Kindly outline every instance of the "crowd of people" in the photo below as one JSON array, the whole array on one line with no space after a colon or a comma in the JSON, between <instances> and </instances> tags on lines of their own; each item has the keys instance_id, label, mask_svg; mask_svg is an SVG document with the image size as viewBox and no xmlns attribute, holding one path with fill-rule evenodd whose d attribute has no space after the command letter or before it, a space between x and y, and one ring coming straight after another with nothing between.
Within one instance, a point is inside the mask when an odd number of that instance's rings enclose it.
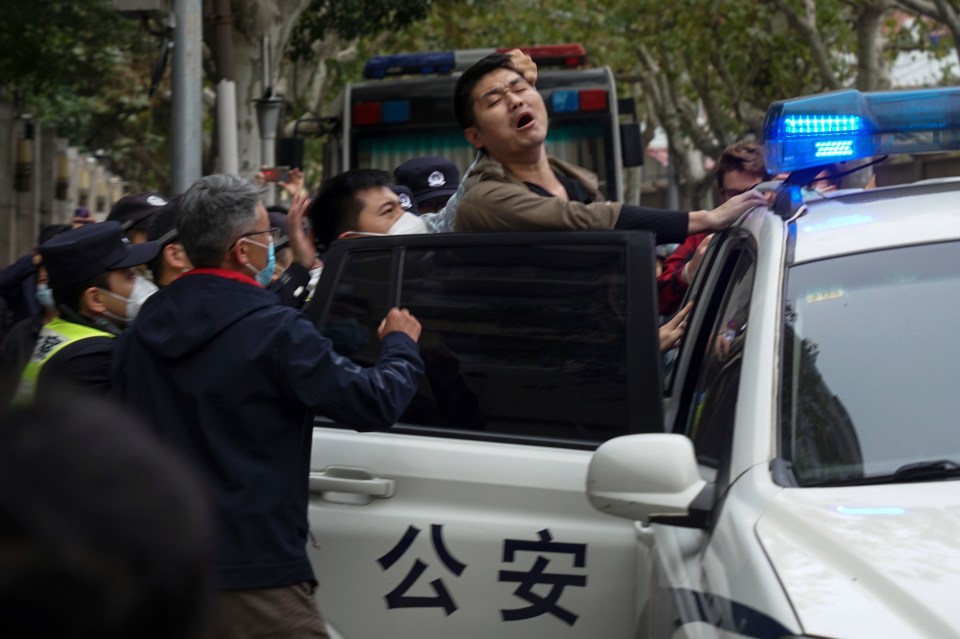
<instances>
[{"instance_id":1,"label":"crowd of people","mask_svg":"<svg viewBox=\"0 0 960 639\"><path fill-rule=\"evenodd\" d=\"M380 324L381 353L375 365L363 369L334 352L332 345L302 313L322 268L321 254L334 242L370 235L443 232L608 229L653 231L659 244L679 243L658 278L661 314L670 318L661 330L661 349L672 349L682 337L689 308L677 309L713 233L727 228L750 208L766 202L752 187L768 178L757 145L745 141L728 149L718 163L717 186L723 203L709 211L668 211L606 201L592 173L548 155L545 144L549 123L532 61L518 52L488 56L463 73L455 85L456 118L479 155L463 176L445 157L414 158L398 166L392 175L380 170L354 169L330 178L309 198L297 171L286 185L292 196L288 210L267 210L258 183L228 174L203 177L170 201L153 192L118 200L105 223L78 217L74 224L43 228L36 252L0 272L0 293L7 302L9 326L0 345L3 402L14 405L3 424L20 423L6 438L21 438L41 420L49 447L62 452L77 442L76 457L86 457L79 433L91 415L65 428L75 415L60 402L80 395L75 411L101 411L132 429L143 429L186 468L166 493L170 517L182 517L192 536L175 550L192 587L212 590L211 605L187 611L200 616L163 636L246 637L327 637L324 623L313 599L316 578L306 555L308 484L312 415L321 414L365 430L393 425L414 396L424 370L417 343L421 325L406 309L392 308ZM0 502L0 522L14 517L23 544L44 544L50 531L31 522L30 503L13 500L8 490ZM213 535L182 482L197 488L209 510ZM111 464L127 464L112 451L91 457L107 473ZM103 551L103 561L135 563L143 549L131 547L129 558ZM0 573L27 571L34 563L8 566L0 551ZM113 573L89 577L100 587L115 588ZM142 471L162 475L167 462L151 459ZM130 618L149 625L150 609ZM164 534L178 535L173 521L167 521ZM170 588L175 579L166 577L156 588ZM111 398L110 409L89 399ZM110 438L94 427L91 438ZM0 597L13 596L6 585Z\"/></svg>"}]
</instances>

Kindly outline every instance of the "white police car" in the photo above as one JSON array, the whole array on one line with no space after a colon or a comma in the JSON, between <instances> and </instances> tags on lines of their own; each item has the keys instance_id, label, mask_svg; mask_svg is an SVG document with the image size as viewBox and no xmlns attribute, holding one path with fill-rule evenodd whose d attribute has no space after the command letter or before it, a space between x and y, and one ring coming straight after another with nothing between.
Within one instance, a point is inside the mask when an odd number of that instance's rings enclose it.
<instances>
[{"instance_id":1,"label":"white police car","mask_svg":"<svg viewBox=\"0 0 960 639\"><path fill-rule=\"evenodd\" d=\"M451 234L382 237L335 243L308 314L335 342L340 353L365 366L377 359L376 326L391 305L409 307L425 326L420 346L428 369L419 394L399 424L381 433L357 433L348 424L319 420L313 432L310 520L320 605L335 635L351 639L725 637L944 637L960 635L960 609L951 605L960 582L960 487L960 438L954 425L956 344L951 331L960 318L960 180L800 198L801 188L824 163L902 151L958 148L960 91L866 95L846 92L774 105L765 127L771 168L793 172L772 210L753 210L735 227L716 237L690 293L697 302L675 364L663 384L659 364L652 236L638 232Z\"/></svg>"},{"instance_id":2,"label":"white police car","mask_svg":"<svg viewBox=\"0 0 960 639\"><path fill-rule=\"evenodd\" d=\"M952 637L960 635L960 481L957 375L960 347L954 331L960 323L960 179L946 179L893 187L798 198L799 186L783 188L775 210L755 210L721 240L694 289L696 310L667 388L665 434L634 435L610 440L595 452L588 475L588 497L599 510L638 522L635 530L651 564L640 589L639 637ZM827 162L897 153L960 148L960 89L868 94L846 91L774 104L763 130L768 163L773 171L793 171L793 182L805 183Z\"/></svg>"}]
</instances>

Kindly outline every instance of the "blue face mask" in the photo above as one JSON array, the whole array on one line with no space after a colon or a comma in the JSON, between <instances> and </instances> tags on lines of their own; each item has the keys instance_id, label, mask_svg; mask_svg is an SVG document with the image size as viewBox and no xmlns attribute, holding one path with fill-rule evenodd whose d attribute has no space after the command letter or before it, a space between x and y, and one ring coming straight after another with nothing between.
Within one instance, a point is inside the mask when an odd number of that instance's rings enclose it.
<instances>
[{"instance_id":1,"label":"blue face mask","mask_svg":"<svg viewBox=\"0 0 960 639\"><path fill-rule=\"evenodd\" d=\"M45 308L51 310L56 309L56 303L54 299L52 291L47 284L41 283L37 285L36 296L39 303Z\"/></svg>"},{"instance_id":2,"label":"blue face mask","mask_svg":"<svg viewBox=\"0 0 960 639\"><path fill-rule=\"evenodd\" d=\"M261 286L266 287L271 281L275 271L275 251L272 237L267 245L246 238L242 238L248 242L266 248L268 255L267 265L264 269L257 271L256 267L248 262L245 266L254 271L254 278Z\"/></svg>"}]
</instances>

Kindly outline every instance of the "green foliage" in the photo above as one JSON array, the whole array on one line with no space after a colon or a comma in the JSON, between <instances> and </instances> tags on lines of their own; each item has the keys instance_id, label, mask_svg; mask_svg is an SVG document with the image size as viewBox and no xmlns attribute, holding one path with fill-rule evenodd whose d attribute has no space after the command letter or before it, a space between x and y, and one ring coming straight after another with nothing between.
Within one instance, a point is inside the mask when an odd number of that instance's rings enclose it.
<instances>
[{"instance_id":1,"label":"green foliage","mask_svg":"<svg viewBox=\"0 0 960 639\"><path fill-rule=\"evenodd\" d=\"M380 37L378 53L572 42L584 43L594 65L609 65L617 77L658 84L665 94L655 98L661 111L653 116L679 119L689 132L699 127L704 142L712 141L700 150L713 154L734 138L757 130L761 114L773 100L824 90L825 83L812 58L810 43L799 37L778 1L768 0L501 0L436 0L428 17L409 28ZM856 70L854 54L856 43L852 23L865 0L817 0L816 9L820 37L831 55L831 71L841 83L851 83ZM786 8L800 16L805 9L804 0L782 0ZM620 94L632 93L632 87L623 85ZM693 109L692 113L678 112L685 105ZM705 109L709 123L702 122Z\"/></svg>"},{"instance_id":2,"label":"green foliage","mask_svg":"<svg viewBox=\"0 0 960 639\"><path fill-rule=\"evenodd\" d=\"M373 36L383 31L402 29L426 17L432 6L431 0L313 0L298 22L289 50L292 60L312 59L311 43L321 40L330 33L334 33L347 40L368 36Z\"/></svg>"},{"instance_id":3,"label":"green foliage","mask_svg":"<svg viewBox=\"0 0 960 639\"><path fill-rule=\"evenodd\" d=\"M6 3L4 18L0 23L0 46L5 53L0 59L0 78L15 82L18 89L34 94L41 94L72 85L75 79L88 77L107 70L121 54L117 47L109 44L116 41L114 30L119 19L108 0L80 2L60 2L56 0L38 0L34 2L20 2Z\"/></svg>"},{"instance_id":4,"label":"green foliage","mask_svg":"<svg viewBox=\"0 0 960 639\"><path fill-rule=\"evenodd\" d=\"M20 111L34 114L43 127L52 127L72 144L91 150L103 149L118 174L142 187L163 188L169 172L165 151L168 125L166 104L159 98L148 99L148 90L152 64L159 54L159 40L148 34L138 22L124 18L115 11L110 0L36 0L7 3L4 20L0 21L0 47L5 52L0 58L0 86L17 101Z\"/></svg>"}]
</instances>

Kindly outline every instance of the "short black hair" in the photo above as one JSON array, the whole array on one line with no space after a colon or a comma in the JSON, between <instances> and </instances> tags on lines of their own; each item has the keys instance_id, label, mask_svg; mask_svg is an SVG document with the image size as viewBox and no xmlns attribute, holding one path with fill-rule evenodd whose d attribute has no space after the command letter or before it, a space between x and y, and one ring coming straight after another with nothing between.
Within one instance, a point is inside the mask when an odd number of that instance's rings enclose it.
<instances>
[{"instance_id":1,"label":"short black hair","mask_svg":"<svg viewBox=\"0 0 960 639\"><path fill-rule=\"evenodd\" d=\"M0 413L0 564L0 607L5 635L20 637L70 637L76 639L186 639L200 636L212 585L211 557L215 551L212 508L195 471L141 422L117 405L104 399L58 389L57 402L39 402Z\"/></svg>"},{"instance_id":2,"label":"short black hair","mask_svg":"<svg viewBox=\"0 0 960 639\"><path fill-rule=\"evenodd\" d=\"M55 301L58 306L65 306L79 314L80 308L80 301L85 291L89 288L93 287L111 291L108 275L110 271L106 271L88 280L71 286L52 288L52 293Z\"/></svg>"},{"instance_id":3,"label":"short black hair","mask_svg":"<svg viewBox=\"0 0 960 639\"><path fill-rule=\"evenodd\" d=\"M505 68L516 71L509 54L502 53L494 53L483 58L475 63L460 75L456 82L454 92L454 113L460 127L464 130L474 125L475 121L473 109L474 104L472 94L474 87L483 77L500 68Z\"/></svg>"},{"instance_id":4,"label":"short black hair","mask_svg":"<svg viewBox=\"0 0 960 639\"><path fill-rule=\"evenodd\" d=\"M328 179L321 187L313 198L307 213L313 230L318 250L326 249L341 233L355 228L363 203L355 196L358 191L376 187L388 187L391 183L389 174L385 171L374 169L352 169Z\"/></svg>"}]
</instances>

